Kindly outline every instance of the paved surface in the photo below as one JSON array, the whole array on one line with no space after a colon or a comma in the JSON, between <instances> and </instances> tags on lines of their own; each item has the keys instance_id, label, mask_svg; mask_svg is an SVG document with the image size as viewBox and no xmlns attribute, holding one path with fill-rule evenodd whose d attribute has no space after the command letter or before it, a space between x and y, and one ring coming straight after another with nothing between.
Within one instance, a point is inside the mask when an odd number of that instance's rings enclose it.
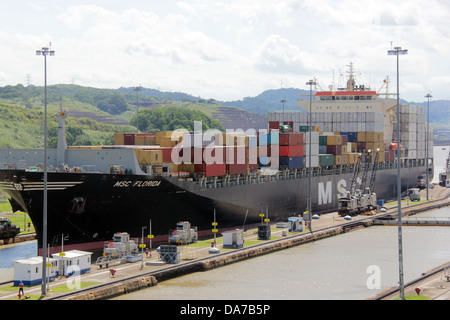
<instances>
[{"instance_id":1,"label":"paved surface","mask_svg":"<svg viewBox=\"0 0 450 320\"><path fill-rule=\"evenodd\" d=\"M410 285L405 286L404 291L404 296L420 296L425 297L431 300L450 300L450 281L447 280L446 276L450 276L450 261L442 266L447 269L435 273L429 276L427 274L431 273L438 268L425 273L424 278L417 281L413 281ZM398 290L393 293L386 296L380 298L380 300L391 300L399 298L399 292ZM416 291L416 288L420 290L418 294Z\"/></svg>"}]
</instances>

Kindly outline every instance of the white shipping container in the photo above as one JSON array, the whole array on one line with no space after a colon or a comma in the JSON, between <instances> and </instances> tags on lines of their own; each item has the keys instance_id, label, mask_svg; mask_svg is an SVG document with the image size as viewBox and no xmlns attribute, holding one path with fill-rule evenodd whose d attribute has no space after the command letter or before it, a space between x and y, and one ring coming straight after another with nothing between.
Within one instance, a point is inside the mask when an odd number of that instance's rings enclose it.
<instances>
[{"instance_id":1,"label":"white shipping container","mask_svg":"<svg viewBox=\"0 0 450 320\"><path fill-rule=\"evenodd\" d=\"M426 153L425 150L417 150L417 159L425 159L426 157L425 158Z\"/></svg>"},{"instance_id":2,"label":"white shipping container","mask_svg":"<svg viewBox=\"0 0 450 320\"><path fill-rule=\"evenodd\" d=\"M317 155L311 155L311 167L319 167L319 156ZM305 156L304 159L305 167L308 168L309 168L309 156Z\"/></svg>"},{"instance_id":3,"label":"white shipping container","mask_svg":"<svg viewBox=\"0 0 450 320\"><path fill-rule=\"evenodd\" d=\"M311 138L311 143L314 144L319 144L319 132L311 132L312 140ZM305 144L309 144L309 138L310 134L309 132L305 132L304 137L304 142Z\"/></svg>"},{"instance_id":4,"label":"white shipping container","mask_svg":"<svg viewBox=\"0 0 450 320\"><path fill-rule=\"evenodd\" d=\"M417 150L408 150L408 153L407 158L410 159L416 159L417 157Z\"/></svg>"},{"instance_id":5,"label":"white shipping container","mask_svg":"<svg viewBox=\"0 0 450 320\"><path fill-rule=\"evenodd\" d=\"M420 115L425 115L426 113L426 107L424 106L416 106L417 108L417 114Z\"/></svg>"},{"instance_id":6,"label":"white shipping container","mask_svg":"<svg viewBox=\"0 0 450 320\"><path fill-rule=\"evenodd\" d=\"M362 112L358 112L358 121L356 122L365 122L366 120L366 113Z\"/></svg>"},{"instance_id":7,"label":"white shipping container","mask_svg":"<svg viewBox=\"0 0 450 320\"><path fill-rule=\"evenodd\" d=\"M424 124L418 123L417 126L417 132L420 133L425 133L426 131L426 125Z\"/></svg>"},{"instance_id":8,"label":"white shipping container","mask_svg":"<svg viewBox=\"0 0 450 320\"><path fill-rule=\"evenodd\" d=\"M420 124L425 124L426 122L426 116L424 115L419 115L418 113L417 118L417 123Z\"/></svg>"},{"instance_id":9,"label":"white shipping container","mask_svg":"<svg viewBox=\"0 0 450 320\"><path fill-rule=\"evenodd\" d=\"M357 126L357 132L365 132L365 124L364 122L362 123L358 123Z\"/></svg>"},{"instance_id":10,"label":"white shipping container","mask_svg":"<svg viewBox=\"0 0 450 320\"><path fill-rule=\"evenodd\" d=\"M415 139L419 142L425 142L426 140L426 133L417 133L417 139Z\"/></svg>"},{"instance_id":11,"label":"white shipping container","mask_svg":"<svg viewBox=\"0 0 450 320\"><path fill-rule=\"evenodd\" d=\"M358 123L356 122L350 122L349 125L348 132L357 132L358 130Z\"/></svg>"},{"instance_id":12,"label":"white shipping container","mask_svg":"<svg viewBox=\"0 0 450 320\"><path fill-rule=\"evenodd\" d=\"M417 148L417 141L413 140L402 140L401 143L406 149L412 149L416 150Z\"/></svg>"},{"instance_id":13,"label":"white shipping container","mask_svg":"<svg viewBox=\"0 0 450 320\"><path fill-rule=\"evenodd\" d=\"M382 122L384 121L384 117L383 113L377 112L375 112L374 115L374 122Z\"/></svg>"},{"instance_id":14,"label":"white shipping container","mask_svg":"<svg viewBox=\"0 0 450 320\"><path fill-rule=\"evenodd\" d=\"M417 133L415 132L411 132L407 131L409 132L400 132L400 137L401 141L409 141L407 140L416 141L417 139Z\"/></svg>"},{"instance_id":15,"label":"white shipping container","mask_svg":"<svg viewBox=\"0 0 450 320\"><path fill-rule=\"evenodd\" d=\"M321 129L324 131L333 131L333 123L326 123L328 122L324 123L324 127Z\"/></svg>"},{"instance_id":16,"label":"white shipping container","mask_svg":"<svg viewBox=\"0 0 450 320\"><path fill-rule=\"evenodd\" d=\"M418 152L419 150L421 151L425 151L426 146L426 142L424 141L417 141L417 148Z\"/></svg>"},{"instance_id":17,"label":"white shipping container","mask_svg":"<svg viewBox=\"0 0 450 320\"><path fill-rule=\"evenodd\" d=\"M319 153L319 145L318 143L315 143L311 144L311 154L312 156L320 154ZM304 143L303 152L305 156L309 155L309 143L305 144Z\"/></svg>"}]
</instances>

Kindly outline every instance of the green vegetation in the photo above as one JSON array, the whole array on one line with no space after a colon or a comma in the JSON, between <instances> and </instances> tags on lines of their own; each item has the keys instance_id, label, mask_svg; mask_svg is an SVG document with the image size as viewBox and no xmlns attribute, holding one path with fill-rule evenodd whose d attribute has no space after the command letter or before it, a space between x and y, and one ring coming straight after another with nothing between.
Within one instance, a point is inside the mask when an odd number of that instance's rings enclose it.
<instances>
[{"instance_id":1,"label":"green vegetation","mask_svg":"<svg viewBox=\"0 0 450 320\"><path fill-rule=\"evenodd\" d=\"M430 300L429 298L421 296L415 296L405 295L404 298L406 300ZM401 300L400 297L398 297L393 300Z\"/></svg>"},{"instance_id":2,"label":"green vegetation","mask_svg":"<svg viewBox=\"0 0 450 320\"><path fill-rule=\"evenodd\" d=\"M225 131L222 125L219 121L210 118L203 112L180 107L159 107L155 109L146 109L139 111L139 117L138 121L139 129L144 132L171 131L178 129L185 129L189 131L194 131L194 121L201 121L202 123L203 130L214 129ZM136 116L133 116L129 124L136 123Z\"/></svg>"},{"instance_id":3,"label":"green vegetation","mask_svg":"<svg viewBox=\"0 0 450 320\"><path fill-rule=\"evenodd\" d=\"M112 144L114 133L127 133L136 132L136 93L131 89L102 89L60 84L47 87L48 147L55 148L57 143L57 113L61 106L66 112L66 137L68 145L93 145ZM43 148L44 142L44 87L26 86L19 85L0 87L0 148ZM168 131L181 128L193 131L193 121L202 121L204 131L213 127L224 131L222 124L218 121L210 118L211 114L218 107L213 99L206 100L202 99L198 100L191 96L179 93L163 93L157 90L143 89L139 96L139 128L141 132Z\"/></svg>"}]
</instances>

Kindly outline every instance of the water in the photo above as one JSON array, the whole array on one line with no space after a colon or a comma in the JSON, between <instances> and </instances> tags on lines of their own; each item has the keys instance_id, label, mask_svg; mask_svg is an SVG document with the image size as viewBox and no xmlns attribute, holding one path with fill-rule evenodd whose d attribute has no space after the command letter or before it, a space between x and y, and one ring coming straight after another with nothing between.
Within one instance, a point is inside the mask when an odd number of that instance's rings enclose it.
<instances>
[{"instance_id":1,"label":"water","mask_svg":"<svg viewBox=\"0 0 450 320\"><path fill-rule=\"evenodd\" d=\"M396 226L374 226L281 251L205 272L199 272L159 283L157 286L115 298L119 300L218 300L222 299L233 300L253 299L258 300L288 300L292 299L335 300L347 299L354 300L366 299L388 288L398 286L398 234ZM424 272L450 261L450 227L441 227L409 226L402 228L404 276L405 283L419 277ZM380 287L370 288L373 283L370 279L374 268L380 272ZM450 216L448 207L434 212L431 216Z\"/></svg>"}]
</instances>

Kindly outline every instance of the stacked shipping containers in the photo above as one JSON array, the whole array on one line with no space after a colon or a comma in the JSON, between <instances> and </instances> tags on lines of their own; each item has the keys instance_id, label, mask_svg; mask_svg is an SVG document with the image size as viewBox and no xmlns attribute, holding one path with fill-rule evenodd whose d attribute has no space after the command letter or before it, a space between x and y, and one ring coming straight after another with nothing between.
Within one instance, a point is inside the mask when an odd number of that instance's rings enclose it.
<instances>
[{"instance_id":1,"label":"stacked shipping containers","mask_svg":"<svg viewBox=\"0 0 450 320\"><path fill-rule=\"evenodd\" d=\"M430 128L428 137L427 135L426 110L425 106L405 105L400 105L400 141L401 157L409 159L427 159L426 150L427 140L429 149L432 150L433 146L433 139L432 128ZM394 112L394 121L396 121L397 115L397 111L395 107Z\"/></svg>"},{"instance_id":2,"label":"stacked shipping containers","mask_svg":"<svg viewBox=\"0 0 450 320\"><path fill-rule=\"evenodd\" d=\"M279 133L279 162L280 168L297 169L302 168L303 166L304 138L302 133Z\"/></svg>"}]
</instances>

